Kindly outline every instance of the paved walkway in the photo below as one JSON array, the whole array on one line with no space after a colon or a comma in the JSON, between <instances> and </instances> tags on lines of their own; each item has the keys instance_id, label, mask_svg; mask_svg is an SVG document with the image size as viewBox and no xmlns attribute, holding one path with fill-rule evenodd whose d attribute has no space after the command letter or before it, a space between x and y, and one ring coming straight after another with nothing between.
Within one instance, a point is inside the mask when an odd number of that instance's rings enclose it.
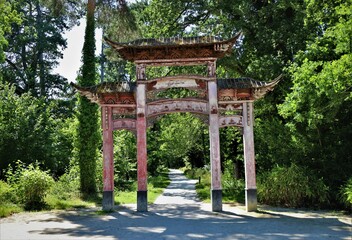
<instances>
[{"instance_id":1,"label":"paved walkway","mask_svg":"<svg viewBox=\"0 0 352 240\"><path fill-rule=\"evenodd\" d=\"M168 240L207 239L289 239L345 239L352 240L352 220L350 216L335 215L327 212L303 211L275 208L261 207L259 213L246 213L243 206L223 205L224 213L214 213L210 211L210 204L203 204L197 200L195 192L195 181L186 179L179 170L170 170L171 183L164 193L156 200L155 204L150 205L148 213L137 213L134 205L119 206L114 213L102 215L97 214L97 209L85 209L74 211L63 211L17 214L5 219L0 220L0 240L15 239L58 239L62 240L71 239L141 239L145 240L164 239Z\"/></svg>"}]
</instances>

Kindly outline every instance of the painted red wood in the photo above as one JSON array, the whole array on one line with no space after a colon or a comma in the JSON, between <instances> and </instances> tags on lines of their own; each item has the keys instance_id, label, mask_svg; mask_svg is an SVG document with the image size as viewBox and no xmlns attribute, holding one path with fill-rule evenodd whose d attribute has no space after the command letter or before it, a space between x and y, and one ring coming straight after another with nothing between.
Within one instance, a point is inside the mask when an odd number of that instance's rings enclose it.
<instances>
[{"instance_id":1,"label":"painted red wood","mask_svg":"<svg viewBox=\"0 0 352 240\"><path fill-rule=\"evenodd\" d=\"M121 129L130 130L135 130L136 128L136 121L137 120L133 119L121 118L123 119L119 119L113 120L113 130L123 130Z\"/></svg>"},{"instance_id":2,"label":"painted red wood","mask_svg":"<svg viewBox=\"0 0 352 240\"><path fill-rule=\"evenodd\" d=\"M113 191L114 189L114 170L113 149L113 130L112 125L113 127L112 116L112 108L110 107L103 107L101 108L102 112L102 116L103 138L103 191Z\"/></svg>"},{"instance_id":3,"label":"painted red wood","mask_svg":"<svg viewBox=\"0 0 352 240\"><path fill-rule=\"evenodd\" d=\"M137 132L137 171L138 191L147 191L147 150L146 133L147 129L146 112L146 88L145 84L138 84L137 89L137 120L136 124ZM138 77L138 72L137 75Z\"/></svg>"},{"instance_id":4,"label":"painted red wood","mask_svg":"<svg viewBox=\"0 0 352 240\"><path fill-rule=\"evenodd\" d=\"M255 160L254 143L253 128L253 102L246 102L244 103L243 104L243 141L244 149L245 171L245 181L246 189L256 189L256 183Z\"/></svg>"},{"instance_id":5,"label":"painted red wood","mask_svg":"<svg viewBox=\"0 0 352 240\"><path fill-rule=\"evenodd\" d=\"M147 113L148 117L156 116L158 115L170 113L181 112L188 112L202 114L208 114L208 105L207 101L199 99L179 99L175 100L165 99L166 100L155 101L151 103L148 104Z\"/></svg>"},{"instance_id":6,"label":"painted red wood","mask_svg":"<svg viewBox=\"0 0 352 240\"><path fill-rule=\"evenodd\" d=\"M221 171L220 152L220 148L219 125L218 109L217 98L217 85L215 81L210 81L212 82L208 82L208 86L209 108L209 127L210 149L211 173L211 190L221 190Z\"/></svg>"}]
</instances>

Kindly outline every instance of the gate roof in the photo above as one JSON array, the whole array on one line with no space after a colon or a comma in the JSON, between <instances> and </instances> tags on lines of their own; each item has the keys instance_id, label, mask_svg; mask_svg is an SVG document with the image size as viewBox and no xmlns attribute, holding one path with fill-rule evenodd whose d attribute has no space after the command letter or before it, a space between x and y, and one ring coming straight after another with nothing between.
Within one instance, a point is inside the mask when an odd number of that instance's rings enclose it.
<instances>
[{"instance_id":1,"label":"gate roof","mask_svg":"<svg viewBox=\"0 0 352 240\"><path fill-rule=\"evenodd\" d=\"M124 43L115 42L105 37L105 41L120 54L120 56L129 61L148 60L178 59L188 59L211 58L221 58L231 51L233 46L242 33L238 33L233 37L226 40L218 37L210 36L184 37L161 38L155 39L140 39Z\"/></svg>"},{"instance_id":2,"label":"gate roof","mask_svg":"<svg viewBox=\"0 0 352 240\"><path fill-rule=\"evenodd\" d=\"M218 84L218 91L227 90L244 90L250 94L245 97L254 100L263 97L267 92L272 91L275 86L280 80L281 76L270 82L258 81L248 77L242 78L220 79L217 80ZM103 100L104 95L108 95L122 93L128 94L134 96L136 88L136 82L128 82L124 81L122 82L105 82L92 86L84 87L71 83L72 86L78 90L81 94L85 96L93 102L100 103L102 98Z\"/></svg>"}]
</instances>

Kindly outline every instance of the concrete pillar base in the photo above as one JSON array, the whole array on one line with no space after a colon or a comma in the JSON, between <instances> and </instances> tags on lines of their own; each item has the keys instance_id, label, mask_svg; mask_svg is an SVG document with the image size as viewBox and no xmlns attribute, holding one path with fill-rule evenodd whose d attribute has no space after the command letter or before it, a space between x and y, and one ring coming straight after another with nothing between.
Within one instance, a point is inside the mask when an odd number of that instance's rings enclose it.
<instances>
[{"instance_id":1,"label":"concrete pillar base","mask_svg":"<svg viewBox=\"0 0 352 240\"><path fill-rule=\"evenodd\" d=\"M114 208L114 191L103 191L102 209L104 211L112 211Z\"/></svg>"},{"instance_id":2,"label":"concrete pillar base","mask_svg":"<svg viewBox=\"0 0 352 240\"><path fill-rule=\"evenodd\" d=\"M257 189L246 189L245 192L245 197L246 211L248 212L252 212L257 211Z\"/></svg>"},{"instance_id":3,"label":"concrete pillar base","mask_svg":"<svg viewBox=\"0 0 352 240\"><path fill-rule=\"evenodd\" d=\"M147 192L148 191L137 191L137 211L140 212L147 212L148 210Z\"/></svg>"},{"instance_id":4,"label":"concrete pillar base","mask_svg":"<svg viewBox=\"0 0 352 240\"><path fill-rule=\"evenodd\" d=\"M211 190L211 195L212 211L215 212L221 212L222 210L222 191L221 189L219 190Z\"/></svg>"}]
</instances>

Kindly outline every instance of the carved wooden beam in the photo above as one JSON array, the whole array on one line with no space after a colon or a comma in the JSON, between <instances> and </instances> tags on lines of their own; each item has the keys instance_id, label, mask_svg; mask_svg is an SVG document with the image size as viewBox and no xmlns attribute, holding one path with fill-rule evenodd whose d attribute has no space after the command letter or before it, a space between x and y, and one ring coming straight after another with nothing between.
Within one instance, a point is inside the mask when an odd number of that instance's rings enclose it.
<instances>
[{"instance_id":1,"label":"carved wooden beam","mask_svg":"<svg viewBox=\"0 0 352 240\"><path fill-rule=\"evenodd\" d=\"M214 61L218 58L211 57L207 57L203 58L201 57L198 57L194 58L187 58L169 59L165 59L145 60L136 60L135 63L138 64L144 64L150 66L186 66L203 65L207 65L209 61Z\"/></svg>"},{"instance_id":2,"label":"carved wooden beam","mask_svg":"<svg viewBox=\"0 0 352 240\"><path fill-rule=\"evenodd\" d=\"M148 104L147 109L147 113L148 117L164 114L170 113L183 112L188 112L202 114L208 114L208 105L207 101L203 100L195 99L170 99L166 100L164 100L153 102Z\"/></svg>"},{"instance_id":3,"label":"carved wooden beam","mask_svg":"<svg viewBox=\"0 0 352 240\"><path fill-rule=\"evenodd\" d=\"M113 130L136 130L136 119L133 119L123 118L121 119L114 119L113 122Z\"/></svg>"},{"instance_id":4,"label":"carved wooden beam","mask_svg":"<svg viewBox=\"0 0 352 240\"><path fill-rule=\"evenodd\" d=\"M239 127L243 127L243 117L238 115L235 115L231 116L223 116L219 118L219 127L227 127L232 126Z\"/></svg>"}]
</instances>

